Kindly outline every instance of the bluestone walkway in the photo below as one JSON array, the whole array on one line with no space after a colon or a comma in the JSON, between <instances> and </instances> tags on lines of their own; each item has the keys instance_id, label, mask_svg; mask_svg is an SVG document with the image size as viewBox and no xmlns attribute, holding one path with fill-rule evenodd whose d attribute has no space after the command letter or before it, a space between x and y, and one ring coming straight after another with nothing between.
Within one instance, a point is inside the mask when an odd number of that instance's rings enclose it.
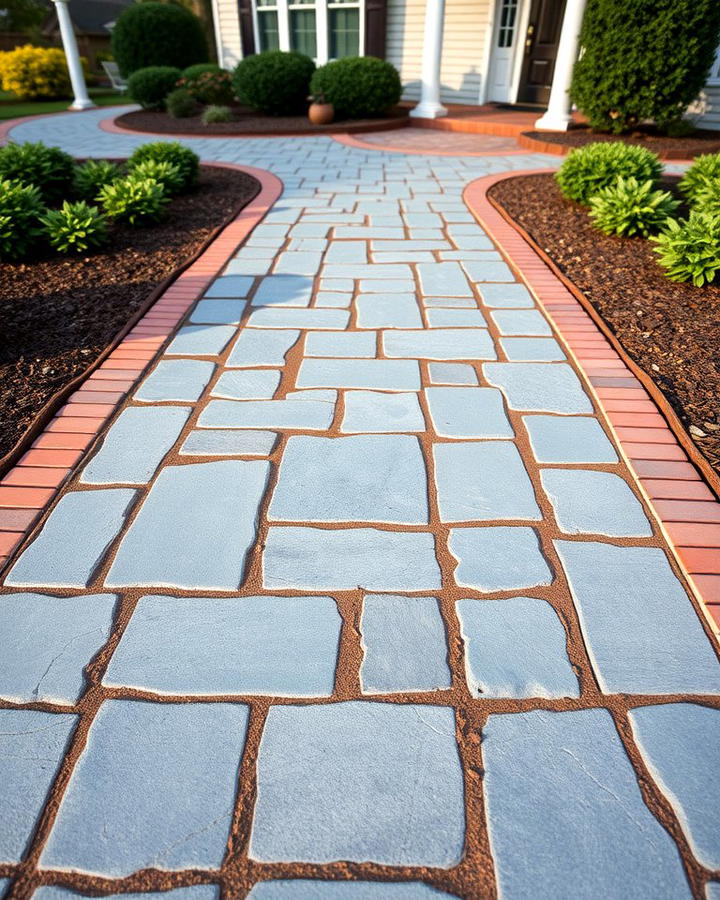
<instances>
[{"instance_id":1,"label":"bluestone walkway","mask_svg":"<svg viewBox=\"0 0 720 900\"><path fill-rule=\"evenodd\" d=\"M6 573L0 595L0 881L15 897L53 900L87 895L166 896L173 900L343 898L717 898L720 894L718 751L720 744L720 665L667 546L582 377L537 304L462 202L464 185L483 174L555 164L541 156L440 157L362 150L321 139L187 140L203 158L263 167L281 178L285 192L189 316L69 483L41 530ZM53 142L80 156L124 156L143 140L97 130L105 111L33 121L13 129L13 139Z\"/></svg>"}]
</instances>

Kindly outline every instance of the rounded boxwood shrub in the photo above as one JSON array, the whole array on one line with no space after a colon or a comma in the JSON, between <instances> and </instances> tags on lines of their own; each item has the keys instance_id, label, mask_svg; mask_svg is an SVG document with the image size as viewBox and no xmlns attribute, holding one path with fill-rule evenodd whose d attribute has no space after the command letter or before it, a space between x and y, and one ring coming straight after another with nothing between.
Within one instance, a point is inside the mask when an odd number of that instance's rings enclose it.
<instances>
[{"instance_id":1,"label":"rounded boxwood shrub","mask_svg":"<svg viewBox=\"0 0 720 900\"><path fill-rule=\"evenodd\" d=\"M76 195L85 200L92 200L96 199L98 192L104 185L112 183L122 177L122 172L119 166L106 160L89 160L83 164L76 167L74 178L74 191Z\"/></svg>"},{"instance_id":2,"label":"rounded boxwood shrub","mask_svg":"<svg viewBox=\"0 0 720 900\"><path fill-rule=\"evenodd\" d=\"M0 259L11 260L22 258L32 247L42 230L39 219L43 211L42 199L39 191L35 186L24 184L18 181L8 179L0 181Z\"/></svg>"},{"instance_id":3,"label":"rounded boxwood shrub","mask_svg":"<svg viewBox=\"0 0 720 900\"><path fill-rule=\"evenodd\" d=\"M689 201L693 202L697 194L703 192L708 186L714 182L720 183L720 153L706 154L698 156L687 170L679 183L680 190L686 195Z\"/></svg>"},{"instance_id":4,"label":"rounded boxwood shrub","mask_svg":"<svg viewBox=\"0 0 720 900\"><path fill-rule=\"evenodd\" d=\"M8 144L0 149L0 180L13 179L28 185L33 185L37 187L46 205L58 204L72 188L75 168L75 163L72 157L58 148L47 146L40 142L36 143L27 142L22 144Z\"/></svg>"},{"instance_id":5,"label":"rounded boxwood shrub","mask_svg":"<svg viewBox=\"0 0 720 900\"><path fill-rule=\"evenodd\" d=\"M160 161L153 159L148 159L134 165L131 171L133 178L152 179L163 185L165 192L169 195L179 194L184 188L183 176L178 166L166 161Z\"/></svg>"},{"instance_id":6,"label":"rounded boxwood shrub","mask_svg":"<svg viewBox=\"0 0 720 900\"><path fill-rule=\"evenodd\" d=\"M720 37L720 3L713 0L588 0L579 41L584 50L574 68L570 96L595 129L621 133L648 119L663 129L680 119L706 82Z\"/></svg>"},{"instance_id":7,"label":"rounded boxwood shrub","mask_svg":"<svg viewBox=\"0 0 720 900\"><path fill-rule=\"evenodd\" d=\"M402 91L401 81L397 70L388 62L370 56L342 58L324 65L315 72L311 81L311 92L315 97L323 96L325 100L333 104L337 118L368 118L380 116L399 101Z\"/></svg>"},{"instance_id":8,"label":"rounded boxwood shrub","mask_svg":"<svg viewBox=\"0 0 720 900\"><path fill-rule=\"evenodd\" d=\"M310 80L315 69L315 63L308 57L295 51L287 52L277 50L264 52L246 57L236 67L233 74L232 81L235 93L242 103L260 112L271 115L288 115L301 112L306 108L307 97L310 89Z\"/></svg>"},{"instance_id":9,"label":"rounded boxwood shrub","mask_svg":"<svg viewBox=\"0 0 720 900\"><path fill-rule=\"evenodd\" d=\"M143 2L129 5L119 16L112 31L111 43L113 55L123 75L128 76L139 69L151 66L173 66L183 69L191 64L208 62L207 42L200 20L187 9L175 3Z\"/></svg>"},{"instance_id":10,"label":"rounded boxwood shrub","mask_svg":"<svg viewBox=\"0 0 720 900\"><path fill-rule=\"evenodd\" d=\"M191 187L197 179L199 170L199 157L191 150L178 142L167 142L159 141L142 145L135 150L128 161L128 168L131 173L138 164L148 160L153 160L159 162L167 162L177 167L181 175L184 190Z\"/></svg>"},{"instance_id":11,"label":"rounded boxwood shrub","mask_svg":"<svg viewBox=\"0 0 720 900\"><path fill-rule=\"evenodd\" d=\"M662 233L650 239L658 244L655 250L659 256L659 262L671 280L681 282L691 281L697 288L713 282L720 271L720 216L715 216L702 212L692 212L687 220L678 221L670 219Z\"/></svg>"},{"instance_id":12,"label":"rounded boxwood shrub","mask_svg":"<svg viewBox=\"0 0 720 900\"><path fill-rule=\"evenodd\" d=\"M590 198L590 216L596 226L605 233L624 237L647 236L658 231L667 221L675 211L679 204L668 191L654 190L653 181L640 182L632 177L626 178L620 177L615 184L603 189Z\"/></svg>"},{"instance_id":13,"label":"rounded boxwood shrub","mask_svg":"<svg viewBox=\"0 0 720 900\"><path fill-rule=\"evenodd\" d=\"M136 177L131 174L101 189L98 199L108 217L116 221L135 226L147 225L156 222L161 218L170 199L162 185L154 179Z\"/></svg>"},{"instance_id":14,"label":"rounded boxwood shrub","mask_svg":"<svg viewBox=\"0 0 720 900\"><path fill-rule=\"evenodd\" d=\"M654 185L659 179L662 172L662 164L656 154L643 147L616 142L596 142L571 151L565 159L555 176L562 193L568 198L587 205L590 198L601 190L616 183L619 177L627 178L632 177L641 182L651 181Z\"/></svg>"},{"instance_id":15,"label":"rounded boxwood shrub","mask_svg":"<svg viewBox=\"0 0 720 900\"><path fill-rule=\"evenodd\" d=\"M171 117L178 119L190 117L196 114L199 110L199 106L198 102L192 94L186 89L181 87L170 92L165 99L165 106L168 113Z\"/></svg>"},{"instance_id":16,"label":"rounded boxwood shrub","mask_svg":"<svg viewBox=\"0 0 720 900\"><path fill-rule=\"evenodd\" d=\"M211 124L231 122L232 118L232 111L229 107L220 105L209 105L204 111L201 118L203 124L207 125Z\"/></svg>"},{"instance_id":17,"label":"rounded boxwood shrub","mask_svg":"<svg viewBox=\"0 0 720 900\"><path fill-rule=\"evenodd\" d=\"M132 99L146 109L158 109L162 108L168 95L174 90L181 73L177 67L165 66L151 66L134 71L128 79L128 91Z\"/></svg>"},{"instance_id":18,"label":"rounded boxwood shrub","mask_svg":"<svg viewBox=\"0 0 720 900\"><path fill-rule=\"evenodd\" d=\"M48 210L41 220L45 230L45 235L53 249L63 254L76 253L83 253L101 246L108 240L107 223L96 207L88 205L85 201L71 202L65 201L59 210Z\"/></svg>"}]
</instances>

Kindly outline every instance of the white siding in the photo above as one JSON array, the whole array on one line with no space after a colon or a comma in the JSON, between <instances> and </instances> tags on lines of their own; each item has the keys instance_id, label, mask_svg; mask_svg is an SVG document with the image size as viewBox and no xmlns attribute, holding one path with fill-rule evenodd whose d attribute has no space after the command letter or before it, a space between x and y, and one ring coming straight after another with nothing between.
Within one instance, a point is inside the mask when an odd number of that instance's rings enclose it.
<instances>
[{"instance_id":1,"label":"white siding","mask_svg":"<svg viewBox=\"0 0 720 900\"><path fill-rule=\"evenodd\" d=\"M441 77L442 85L441 98L442 102L474 104L479 103L484 71L484 51L488 36L492 0L446 0ZM419 99L425 8L425 0L388 0L388 13L386 58L399 69L404 88L404 99Z\"/></svg>"},{"instance_id":2,"label":"white siding","mask_svg":"<svg viewBox=\"0 0 720 900\"><path fill-rule=\"evenodd\" d=\"M242 57L239 17L237 0L213 0L213 14L215 25L215 32L219 64L226 69L232 69Z\"/></svg>"}]
</instances>

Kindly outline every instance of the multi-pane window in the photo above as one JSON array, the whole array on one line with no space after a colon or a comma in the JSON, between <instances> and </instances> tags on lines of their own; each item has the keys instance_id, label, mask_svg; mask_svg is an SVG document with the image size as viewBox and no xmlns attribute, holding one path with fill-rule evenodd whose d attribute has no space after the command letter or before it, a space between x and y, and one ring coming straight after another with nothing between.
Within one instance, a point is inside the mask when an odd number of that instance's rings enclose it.
<instances>
[{"instance_id":1,"label":"multi-pane window","mask_svg":"<svg viewBox=\"0 0 720 900\"><path fill-rule=\"evenodd\" d=\"M333 59L349 56L358 56L360 51L360 9L356 0L330 0L328 7L329 57Z\"/></svg>"},{"instance_id":2,"label":"multi-pane window","mask_svg":"<svg viewBox=\"0 0 720 900\"><path fill-rule=\"evenodd\" d=\"M317 20L314 0L291 0L288 6L289 12L289 27L290 49L304 54L314 59L317 57Z\"/></svg>"},{"instance_id":3,"label":"multi-pane window","mask_svg":"<svg viewBox=\"0 0 720 900\"><path fill-rule=\"evenodd\" d=\"M509 48L513 45L518 5L518 0L502 0L498 30L497 45L500 48Z\"/></svg>"},{"instance_id":4,"label":"multi-pane window","mask_svg":"<svg viewBox=\"0 0 720 900\"><path fill-rule=\"evenodd\" d=\"M298 51L311 57L320 65L331 60L349 56L361 55L363 42L362 0L255 0L257 46L260 51L279 49Z\"/></svg>"},{"instance_id":5,"label":"multi-pane window","mask_svg":"<svg viewBox=\"0 0 720 900\"><path fill-rule=\"evenodd\" d=\"M259 49L262 51L280 49L278 18L278 12L276 0L256 0L257 6L257 19L258 39Z\"/></svg>"}]
</instances>

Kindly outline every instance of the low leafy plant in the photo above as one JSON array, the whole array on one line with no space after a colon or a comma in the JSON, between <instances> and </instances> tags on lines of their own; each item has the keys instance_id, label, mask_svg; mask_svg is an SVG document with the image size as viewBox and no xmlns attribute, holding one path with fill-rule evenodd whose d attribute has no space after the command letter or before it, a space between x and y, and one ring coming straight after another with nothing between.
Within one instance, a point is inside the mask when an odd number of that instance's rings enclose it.
<instances>
[{"instance_id":1,"label":"low leafy plant","mask_svg":"<svg viewBox=\"0 0 720 900\"><path fill-rule=\"evenodd\" d=\"M659 256L659 262L671 280L681 282L691 281L697 288L713 282L720 271L720 216L713 216L704 212L692 212L687 220L668 220L666 227L660 234L651 238L658 245L655 249Z\"/></svg>"},{"instance_id":2,"label":"low leafy plant","mask_svg":"<svg viewBox=\"0 0 720 900\"><path fill-rule=\"evenodd\" d=\"M45 227L45 235L52 247L61 254L85 253L106 243L108 236L107 224L97 208L89 205L85 201L71 202L65 201L59 210L48 210L40 220Z\"/></svg>"},{"instance_id":3,"label":"low leafy plant","mask_svg":"<svg viewBox=\"0 0 720 900\"><path fill-rule=\"evenodd\" d=\"M364 57L346 57L330 62L315 71L311 81L311 93L316 96L323 96L326 102L333 103L337 118L367 118L379 116L399 102L402 91L400 76L394 66L388 62L371 56Z\"/></svg>"},{"instance_id":4,"label":"low leafy plant","mask_svg":"<svg viewBox=\"0 0 720 900\"><path fill-rule=\"evenodd\" d=\"M201 117L202 123L206 125L220 123L230 122L232 119L232 111L229 106L215 105L211 105L206 107Z\"/></svg>"},{"instance_id":5,"label":"low leafy plant","mask_svg":"<svg viewBox=\"0 0 720 900\"><path fill-rule=\"evenodd\" d=\"M139 226L151 224L160 220L170 199L162 185L154 179L137 177L131 174L120 180L101 189L98 199L108 217L118 222L126 223L132 226Z\"/></svg>"},{"instance_id":6,"label":"low leafy plant","mask_svg":"<svg viewBox=\"0 0 720 900\"><path fill-rule=\"evenodd\" d=\"M172 118L179 119L191 117L197 113L199 109L198 101L195 98L189 91L181 87L170 92L165 99L165 104L167 112Z\"/></svg>"},{"instance_id":7,"label":"low leafy plant","mask_svg":"<svg viewBox=\"0 0 720 900\"><path fill-rule=\"evenodd\" d=\"M160 109L164 107L167 96L173 91L177 82L181 76L180 69L169 66L150 66L133 72L128 79L128 90L130 97L146 109Z\"/></svg>"},{"instance_id":8,"label":"low leafy plant","mask_svg":"<svg viewBox=\"0 0 720 900\"><path fill-rule=\"evenodd\" d=\"M167 195L171 196L180 193L184 186L183 177L178 167L170 162L148 159L136 164L131 170L131 175L136 178L143 179L153 179L162 185Z\"/></svg>"},{"instance_id":9,"label":"low leafy plant","mask_svg":"<svg viewBox=\"0 0 720 900\"><path fill-rule=\"evenodd\" d=\"M685 173L679 184L679 188L687 197L692 203L697 195L714 182L720 182L720 153L699 155Z\"/></svg>"},{"instance_id":10,"label":"low leafy plant","mask_svg":"<svg viewBox=\"0 0 720 900\"><path fill-rule=\"evenodd\" d=\"M151 159L161 162L168 162L178 167L182 176L184 189L191 187L197 179L199 168L199 157L195 153L178 142L166 142L160 141L142 145L135 150L128 161L128 167L131 171L138 163Z\"/></svg>"},{"instance_id":11,"label":"low leafy plant","mask_svg":"<svg viewBox=\"0 0 720 900\"><path fill-rule=\"evenodd\" d=\"M656 154L643 147L617 142L597 142L572 150L568 155L555 176L563 195L584 205L588 205L590 198L601 190L614 184L619 177L632 177L643 183L649 181L654 185L659 179L662 172L662 164Z\"/></svg>"},{"instance_id":12,"label":"low leafy plant","mask_svg":"<svg viewBox=\"0 0 720 900\"><path fill-rule=\"evenodd\" d=\"M103 186L110 184L122 177L122 171L119 166L106 160L90 160L76 167L74 177L74 190L76 195L83 199L88 201L96 199L98 193Z\"/></svg>"},{"instance_id":13,"label":"low leafy plant","mask_svg":"<svg viewBox=\"0 0 720 900\"><path fill-rule=\"evenodd\" d=\"M242 103L262 113L270 115L290 115L302 112L306 109L311 77L316 67L312 59L296 51L287 52L276 50L263 52L245 57L235 68L232 78L233 87L236 95Z\"/></svg>"},{"instance_id":14,"label":"low leafy plant","mask_svg":"<svg viewBox=\"0 0 720 900\"><path fill-rule=\"evenodd\" d=\"M720 178L710 182L700 190L695 193L692 204L692 209L697 212L709 213L712 216L720 215Z\"/></svg>"},{"instance_id":15,"label":"low leafy plant","mask_svg":"<svg viewBox=\"0 0 720 900\"><path fill-rule=\"evenodd\" d=\"M603 189L590 198L590 215L596 227L605 233L624 237L647 236L658 231L675 211L679 204L668 191L654 190L653 181L640 182L633 177L625 178L620 177L615 184Z\"/></svg>"},{"instance_id":16,"label":"low leafy plant","mask_svg":"<svg viewBox=\"0 0 720 900\"><path fill-rule=\"evenodd\" d=\"M178 86L187 90L199 103L209 105L215 104L226 105L234 99L231 73L214 66L215 71L205 70L189 76L185 71L178 82ZM201 67L190 67L190 69L196 69Z\"/></svg>"},{"instance_id":17,"label":"low leafy plant","mask_svg":"<svg viewBox=\"0 0 720 900\"><path fill-rule=\"evenodd\" d=\"M24 257L32 247L42 230L39 223L39 219L43 211L42 197L37 187L9 179L0 181L0 259L13 260Z\"/></svg>"},{"instance_id":18,"label":"low leafy plant","mask_svg":"<svg viewBox=\"0 0 720 900\"><path fill-rule=\"evenodd\" d=\"M47 146L39 142L33 143L28 142L21 144L10 143L0 149L0 180L7 179L16 180L28 185L33 185L37 187L45 203L51 205L63 199L71 189L74 177L75 165L73 158L59 148Z\"/></svg>"}]
</instances>

